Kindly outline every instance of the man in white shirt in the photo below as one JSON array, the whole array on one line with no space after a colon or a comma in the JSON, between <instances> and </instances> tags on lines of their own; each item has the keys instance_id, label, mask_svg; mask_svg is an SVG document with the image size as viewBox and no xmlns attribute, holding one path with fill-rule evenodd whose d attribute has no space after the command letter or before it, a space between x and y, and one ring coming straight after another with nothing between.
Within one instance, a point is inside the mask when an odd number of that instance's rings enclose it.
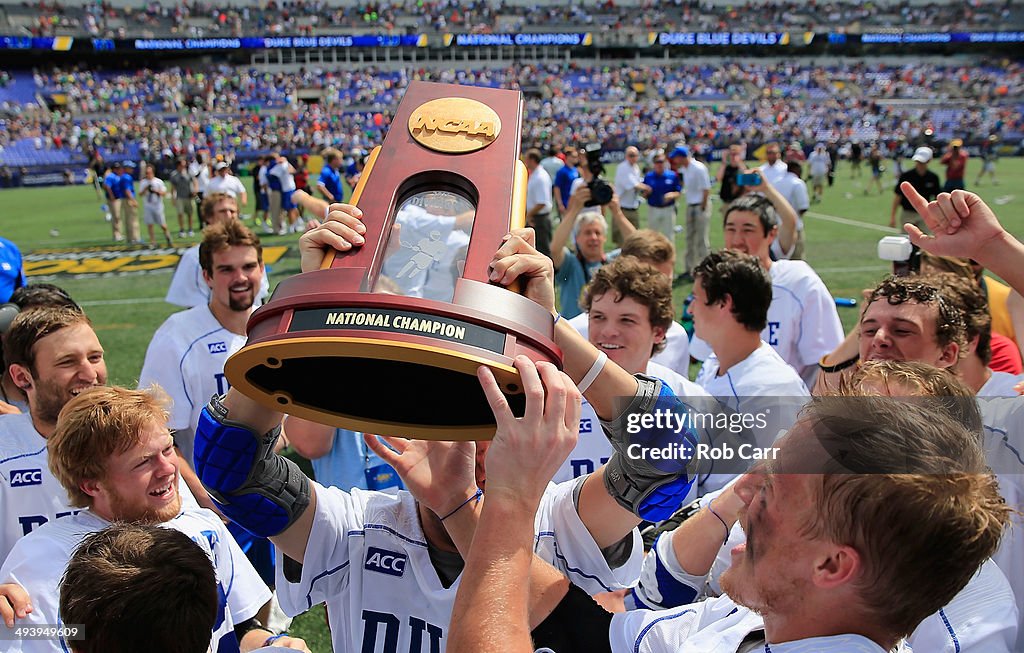
<instances>
[{"instance_id":1,"label":"man in white shirt","mask_svg":"<svg viewBox=\"0 0 1024 653\"><path fill-rule=\"evenodd\" d=\"M681 146L675 148L669 155L673 167L680 176L686 203L686 217L685 221L686 247L684 262L684 278L688 278L696 264L704 259L710 251L709 228L711 180L707 167L701 162L691 158L687 147Z\"/></svg>"},{"instance_id":2,"label":"man in white shirt","mask_svg":"<svg viewBox=\"0 0 1024 653\"><path fill-rule=\"evenodd\" d=\"M778 234L779 213L788 211L792 220L792 210L778 192L766 184L762 187L766 195L744 195L731 204L725 219L725 247L756 256L771 278L772 292L767 324L761 336L800 376L809 387L813 387L821 357L834 350L843 340L843 330L833 298L821 279L806 262L785 260L772 261L769 252ZM691 354L699 360L705 360L707 345L696 335L691 342Z\"/></svg>"},{"instance_id":3,"label":"man in white shirt","mask_svg":"<svg viewBox=\"0 0 1024 653\"><path fill-rule=\"evenodd\" d=\"M708 393L682 375L653 361L652 356L665 350L667 332L673 320L671 275L664 274L649 264L631 256L621 256L597 271L584 290L581 305L588 323L587 334L590 343L607 354L608 358L631 374L644 374L659 378L671 388L675 395L682 398L707 397ZM608 460L614 450L600 427L598 417L589 403L584 399L580 421L580 437L571 454L552 479L559 482L591 473Z\"/></svg>"},{"instance_id":4,"label":"man in white shirt","mask_svg":"<svg viewBox=\"0 0 1024 653\"><path fill-rule=\"evenodd\" d=\"M788 168L785 162L781 158L781 150L778 142L769 142L765 147L765 156L766 162L757 169L772 186L780 187L783 179L788 172Z\"/></svg>"},{"instance_id":5,"label":"man in white shirt","mask_svg":"<svg viewBox=\"0 0 1024 653\"><path fill-rule=\"evenodd\" d=\"M765 420L753 432L757 447L771 446L780 431L790 428L810 394L799 376L761 336L767 322L769 306L772 300L771 278L755 257L732 250L722 250L707 257L697 266L691 306L695 334L708 343L712 350L697 376L696 382L728 408L738 413L751 414L765 413ZM716 489L729 480L728 474L736 475L734 467L719 465L714 473L720 475L717 484L705 483L706 492Z\"/></svg>"},{"instance_id":6,"label":"man in white shirt","mask_svg":"<svg viewBox=\"0 0 1024 653\"><path fill-rule=\"evenodd\" d=\"M68 401L90 387L107 383L107 372L103 350L87 316L78 309L62 308L38 308L18 314L4 338L4 359L9 368L12 381L25 392L29 407L28 414L0 414L0 559L6 557L16 541L49 521L69 516L76 512L48 466L47 441L56 428L57 416Z\"/></svg>"},{"instance_id":7,"label":"man in white shirt","mask_svg":"<svg viewBox=\"0 0 1024 653\"><path fill-rule=\"evenodd\" d=\"M187 464L193 459L192 442L200 412L211 395L225 393L229 385L222 371L226 360L245 344L247 320L254 308L264 271L260 239L237 220L226 220L213 224L204 231L203 241L198 247L199 266L210 296L208 301L172 315L156 330L147 350L139 379L140 388L155 384L168 391L172 401L168 424L175 433L175 443ZM205 492L186 465L182 470L185 480L202 505L208 505Z\"/></svg>"},{"instance_id":8,"label":"man in white shirt","mask_svg":"<svg viewBox=\"0 0 1024 653\"><path fill-rule=\"evenodd\" d=\"M625 160L617 166L614 184L614 189L619 199L619 203L623 213L631 224L635 227L639 228L639 218L638 211L642 197L642 193L650 190L643 182L643 175L639 166L640 152L635 146L628 146L625 151ZM612 234L613 240L617 246L621 247L626 234L621 233L616 222L612 223Z\"/></svg>"},{"instance_id":9,"label":"man in white shirt","mask_svg":"<svg viewBox=\"0 0 1024 653\"><path fill-rule=\"evenodd\" d=\"M199 246L197 243L183 253L175 270L165 299L168 303L187 308L207 304L210 300L210 289L205 280L199 261ZM235 220L239 218L237 201L228 195L219 193L206 196L200 208L200 218L204 226ZM269 296L269 280L263 275L257 299L257 307Z\"/></svg>"},{"instance_id":10,"label":"man in white shirt","mask_svg":"<svg viewBox=\"0 0 1024 653\"><path fill-rule=\"evenodd\" d=\"M818 143L813 151L808 158L809 171L812 179L813 193L813 197L812 202L817 203L821 201L823 195L823 191L832 162L824 143Z\"/></svg>"},{"instance_id":11,"label":"man in white shirt","mask_svg":"<svg viewBox=\"0 0 1024 653\"><path fill-rule=\"evenodd\" d=\"M162 230L168 247L173 247L170 234L166 224L164 198L167 193L167 188L163 181L155 176L155 167L149 164L146 168L145 175L138 188L138 196L142 199L143 207L143 221L147 228L151 247L156 247L156 241L153 227L158 225Z\"/></svg>"},{"instance_id":12,"label":"man in white shirt","mask_svg":"<svg viewBox=\"0 0 1024 653\"><path fill-rule=\"evenodd\" d=\"M280 155L272 163L268 170L268 184L271 190L271 214L272 224L278 235L284 235L290 231L294 231L298 223L298 212L292 198L296 188L294 176L295 169L284 155ZM275 212L274 191L280 195L280 205ZM286 226L281 219L281 215L286 215L288 222Z\"/></svg>"},{"instance_id":13,"label":"man in white shirt","mask_svg":"<svg viewBox=\"0 0 1024 653\"><path fill-rule=\"evenodd\" d=\"M68 403L50 443L52 470L79 513L68 519L56 521L18 542L0 569L0 582L20 584L28 593L34 610L22 620L25 626L60 623L58 592L59 582L75 548L85 537L117 521L154 523L179 530L203 547L216 567L220 597L211 643L214 653L254 650L274 634L252 621L258 610L269 601L271 595L215 513L183 504L178 489L178 460L165 419L165 410L159 394L106 386L92 390ZM65 647L59 638L15 641L12 653L59 653Z\"/></svg>"},{"instance_id":14,"label":"man in white shirt","mask_svg":"<svg viewBox=\"0 0 1024 653\"><path fill-rule=\"evenodd\" d=\"M675 253L672 243L661 233L648 229L641 229L628 234L616 258L630 256L652 266L670 282L674 279ZM664 347L655 352L650 358L651 362L664 367L681 377L688 378L690 361L689 348L689 335L682 325L674 319L669 324L665 336ZM589 338L590 315L584 312L568 320L570 324L585 338ZM610 207L616 222L621 223L613 201ZM628 231L632 225L623 224L623 231ZM609 260L617 252L613 251L609 255Z\"/></svg>"},{"instance_id":15,"label":"man in white shirt","mask_svg":"<svg viewBox=\"0 0 1024 653\"><path fill-rule=\"evenodd\" d=\"M522 159L529 173L527 188L527 203L526 224L534 228L537 235L538 246L541 252L550 256L552 195L552 179L541 164L541 152L536 149L529 149L523 155Z\"/></svg>"},{"instance_id":16,"label":"man in white shirt","mask_svg":"<svg viewBox=\"0 0 1024 653\"><path fill-rule=\"evenodd\" d=\"M722 650L789 652L812 651L877 653L906 649L898 640L911 634L925 620L943 618L951 636L940 648L928 647L922 650L960 650L949 623L962 623L956 601L978 572L997 572L987 560L997 548L1010 514L974 435L945 412L898 400L877 397L851 407L847 399L813 404L791 432L778 441L779 461L772 466L783 473L755 473L743 475L733 488L740 504L739 521L746 539L730 548L730 568L720 577L724 596L661 611L635 610L611 617L610 650L656 653ZM1004 614L1014 610L1005 582L985 584L1001 590L986 597L967 598ZM707 535L721 547L724 532L713 513L705 509L698 517L713 521ZM810 452L843 451L842 461L809 458ZM992 639L974 651L999 651ZM938 548L936 541L954 536L958 543ZM973 620L969 626L980 631L990 625ZM952 621L939 611L953 605ZM891 547L894 532L900 532L899 546ZM901 529L906 522L916 525L909 532ZM674 557L671 548L659 552Z\"/></svg>"},{"instance_id":17,"label":"man in white shirt","mask_svg":"<svg viewBox=\"0 0 1024 653\"><path fill-rule=\"evenodd\" d=\"M792 258L799 258L798 253L802 253L802 241L803 223L800 216L810 207L807 200L806 185L800 180L803 187L802 198L799 188L795 188L794 180L795 176L790 173L790 169L787 163L781 159L780 145L772 141L765 146L765 152L766 162L756 170L768 184L775 188L796 213L796 229L791 244L788 238L782 238L772 253L775 259ZM785 245L789 245L790 249L785 249Z\"/></svg>"},{"instance_id":18,"label":"man in white shirt","mask_svg":"<svg viewBox=\"0 0 1024 653\"><path fill-rule=\"evenodd\" d=\"M211 178L209 161L210 153L206 150L202 150L197 153L195 158L189 165L189 172L196 181L196 187L199 199L201 200L207 190L207 186Z\"/></svg>"},{"instance_id":19,"label":"man in white shirt","mask_svg":"<svg viewBox=\"0 0 1024 653\"><path fill-rule=\"evenodd\" d=\"M789 250L785 250L782 246L781 239L776 242L772 249L772 254L777 260L786 259L799 260L803 258L805 248L804 225L802 217L811 207L806 184L802 178L803 173L801 164L796 161L791 161L786 164L788 171L781 181L778 190L793 209L797 216L796 228L792 244Z\"/></svg>"},{"instance_id":20,"label":"man in white shirt","mask_svg":"<svg viewBox=\"0 0 1024 653\"><path fill-rule=\"evenodd\" d=\"M215 193L223 193L235 198L242 211L247 204L247 192L243 183L236 176L231 173L230 165L224 161L220 161L214 165L215 176L209 180L205 192L210 194Z\"/></svg>"}]
</instances>

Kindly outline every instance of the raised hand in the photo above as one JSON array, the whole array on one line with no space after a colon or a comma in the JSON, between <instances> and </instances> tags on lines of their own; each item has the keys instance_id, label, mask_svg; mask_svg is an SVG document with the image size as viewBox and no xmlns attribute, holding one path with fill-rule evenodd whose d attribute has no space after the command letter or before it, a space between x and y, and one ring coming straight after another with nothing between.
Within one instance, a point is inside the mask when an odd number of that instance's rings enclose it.
<instances>
[{"instance_id":1,"label":"raised hand","mask_svg":"<svg viewBox=\"0 0 1024 653\"><path fill-rule=\"evenodd\" d=\"M320 269L329 247L343 252L363 245L365 241L363 236L366 232L366 228L362 221L362 211L357 207L347 204L331 204L325 221L306 231L299 239L300 259L301 271L306 272Z\"/></svg>"},{"instance_id":2,"label":"raised hand","mask_svg":"<svg viewBox=\"0 0 1024 653\"><path fill-rule=\"evenodd\" d=\"M991 208L976 194L961 190L955 190L951 193L940 193L935 200L929 202L907 181L899 187L935 235L926 235L916 226L909 224L903 226L914 244L933 254L978 259L983 258L985 248L992 242L1002 239L1007 235Z\"/></svg>"},{"instance_id":3,"label":"raised hand","mask_svg":"<svg viewBox=\"0 0 1024 653\"><path fill-rule=\"evenodd\" d=\"M554 281L554 273L552 260L535 249L535 231L531 228L515 229L505 236L504 242L494 255L491 264L490 280L503 285L508 286L518 279L523 285L523 295L540 305L550 312L554 313L555 300Z\"/></svg>"},{"instance_id":4,"label":"raised hand","mask_svg":"<svg viewBox=\"0 0 1024 653\"><path fill-rule=\"evenodd\" d=\"M411 494L422 504L443 518L477 492L475 473L476 446L474 442L451 442L408 439L364 434L364 441L379 457L394 468Z\"/></svg>"},{"instance_id":5,"label":"raised hand","mask_svg":"<svg viewBox=\"0 0 1024 653\"><path fill-rule=\"evenodd\" d=\"M523 417L515 418L490 369L479 367L478 377L497 422L497 430L486 456L488 502L499 498L519 501L535 510L548 483L575 445L577 440L582 398L573 381L552 364L544 362L534 364L527 356L518 356L515 361L526 396L526 407Z\"/></svg>"}]
</instances>

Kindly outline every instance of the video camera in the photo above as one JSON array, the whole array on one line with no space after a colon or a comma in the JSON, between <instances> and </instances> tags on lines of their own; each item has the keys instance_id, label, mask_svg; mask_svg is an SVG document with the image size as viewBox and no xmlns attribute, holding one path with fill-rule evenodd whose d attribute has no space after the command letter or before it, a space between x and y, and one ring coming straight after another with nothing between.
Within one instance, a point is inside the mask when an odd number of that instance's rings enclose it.
<instances>
[{"instance_id":1,"label":"video camera","mask_svg":"<svg viewBox=\"0 0 1024 653\"><path fill-rule=\"evenodd\" d=\"M878 255L881 260L893 261L893 274L897 276L907 276L919 274L921 265L921 249L913 244L907 236L885 236L878 242Z\"/></svg>"},{"instance_id":2,"label":"video camera","mask_svg":"<svg viewBox=\"0 0 1024 653\"><path fill-rule=\"evenodd\" d=\"M599 143L590 143L583 148L587 159L587 168L594 177L587 185L592 197L584 205L589 207L608 204L612 200L614 193L612 187L601 178L605 170L601 159L603 146Z\"/></svg>"}]
</instances>

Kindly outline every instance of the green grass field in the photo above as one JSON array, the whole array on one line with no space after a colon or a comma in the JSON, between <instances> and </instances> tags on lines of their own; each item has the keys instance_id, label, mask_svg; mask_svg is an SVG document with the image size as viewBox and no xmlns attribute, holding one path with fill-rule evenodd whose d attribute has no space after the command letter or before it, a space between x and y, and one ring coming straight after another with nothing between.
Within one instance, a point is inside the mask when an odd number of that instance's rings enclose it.
<instances>
[{"instance_id":1,"label":"green grass field","mask_svg":"<svg viewBox=\"0 0 1024 653\"><path fill-rule=\"evenodd\" d=\"M849 168L840 167L834 187L827 189L823 202L814 206L806 219L807 257L836 297L859 297L860 290L876 282L889 268L876 257L876 243L882 236L896 232L887 229L891 197L891 176L886 172L886 191L881 195L864 196L863 185L867 179L851 180ZM150 337L162 321L177 309L163 301L171 274L171 267L143 274L42 275L30 273L30 280L49 280L63 287L88 310L107 352L111 383L135 384ZM18 244L27 257L34 252L64 248L104 248L111 244L110 229L99 208L101 203L90 186L5 190L0 195L4 206L0 234ZM1024 197L1013 180L1024 177L1024 159L1004 159L999 162L1001 185L972 188L993 206L1010 232L1024 236ZM287 252L270 266L271 285L298 271L297 236L264 236L264 247L287 246ZM711 231L712 247L721 247L720 214L716 205ZM839 309L846 327L855 319L856 309ZM168 203L166 214L174 236L178 231L173 209ZM688 291L688 286L676 288L677 314ZM685 245L682 234L677 237L677 248L682 252ZM174 244L189 247L198 237ZM156 255L146 260L159 262ZM44 273L50 266L37 269Z\"/></svg>"},{"instance_id":2,"label":"green grass field","mask_svg":"<svg viewBox=\"0 0 1024 653\"><path fill-rule=\"evenodd\" d=\"M893 176L886 171L883 194L864 195L868 172L859 180L851 180L849 168L841 164L834 187L827 189L823 203L814 205L806 218L807 261L815 267L835 297L859 297L861 290L876 283L891 267L876 257L876 243L882 236L897 233L887 227L892 197ZM135 386L152 332L177 308L163 302L173 268L168 268L143 274L30 275L30 280L47 280L62 286L88 311L106 351L111 383ZM0 234L16 243L27 257L37 252L65 248L105 248L112 243L110 226L103 218L98 197L90 186L6 190L0 192L4 216L0 225ZM1024 177L1024 159L1004 159L998 162L999 187L986 180L983 187L970 188L990 204L1010 232L1024 238L1024 195L1013 180ZM331 651L321 606L298 618L292 632L305 638L315 653ZM264 247L285 246L289 248L270 268L271 285L298 272L297 236L265 236ZM712 247L720 247L723 239L717 205L711 231ZM145 261L155 266L173 260L173 252L155 253ZM856 308L839 309L847 329L856 318ZM689 287L675 288L677 316ZM166 213L173 234L178 233L174 210L168 202ZM43 272L54 267L35 262L28 265ZM972 161L968 170L970 183L979 164ZM188 247L199 239L192 238L175 244ZM684 251L685 243L679 234L676 249ZM251 213L252 205L242 212Z\"/></svg>"}]
</instances>

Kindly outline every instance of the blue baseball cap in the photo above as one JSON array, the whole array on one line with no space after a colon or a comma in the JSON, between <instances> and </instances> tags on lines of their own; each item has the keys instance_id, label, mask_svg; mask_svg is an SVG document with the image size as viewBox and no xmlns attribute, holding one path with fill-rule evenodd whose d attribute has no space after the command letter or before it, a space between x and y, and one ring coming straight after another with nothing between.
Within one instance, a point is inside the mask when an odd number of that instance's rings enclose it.
<instances>
[{"instance_id":1,"label":"blue baseball cap","mask_svg":"<svg viewBox=\"0 0 1024 653\"><path fill-rule=\"evenodd\" d=\"M683 146L678 146L671 151L668 158L683 157L689 157L689 152L687 148Z\"/></svg>"}]
</instances>

